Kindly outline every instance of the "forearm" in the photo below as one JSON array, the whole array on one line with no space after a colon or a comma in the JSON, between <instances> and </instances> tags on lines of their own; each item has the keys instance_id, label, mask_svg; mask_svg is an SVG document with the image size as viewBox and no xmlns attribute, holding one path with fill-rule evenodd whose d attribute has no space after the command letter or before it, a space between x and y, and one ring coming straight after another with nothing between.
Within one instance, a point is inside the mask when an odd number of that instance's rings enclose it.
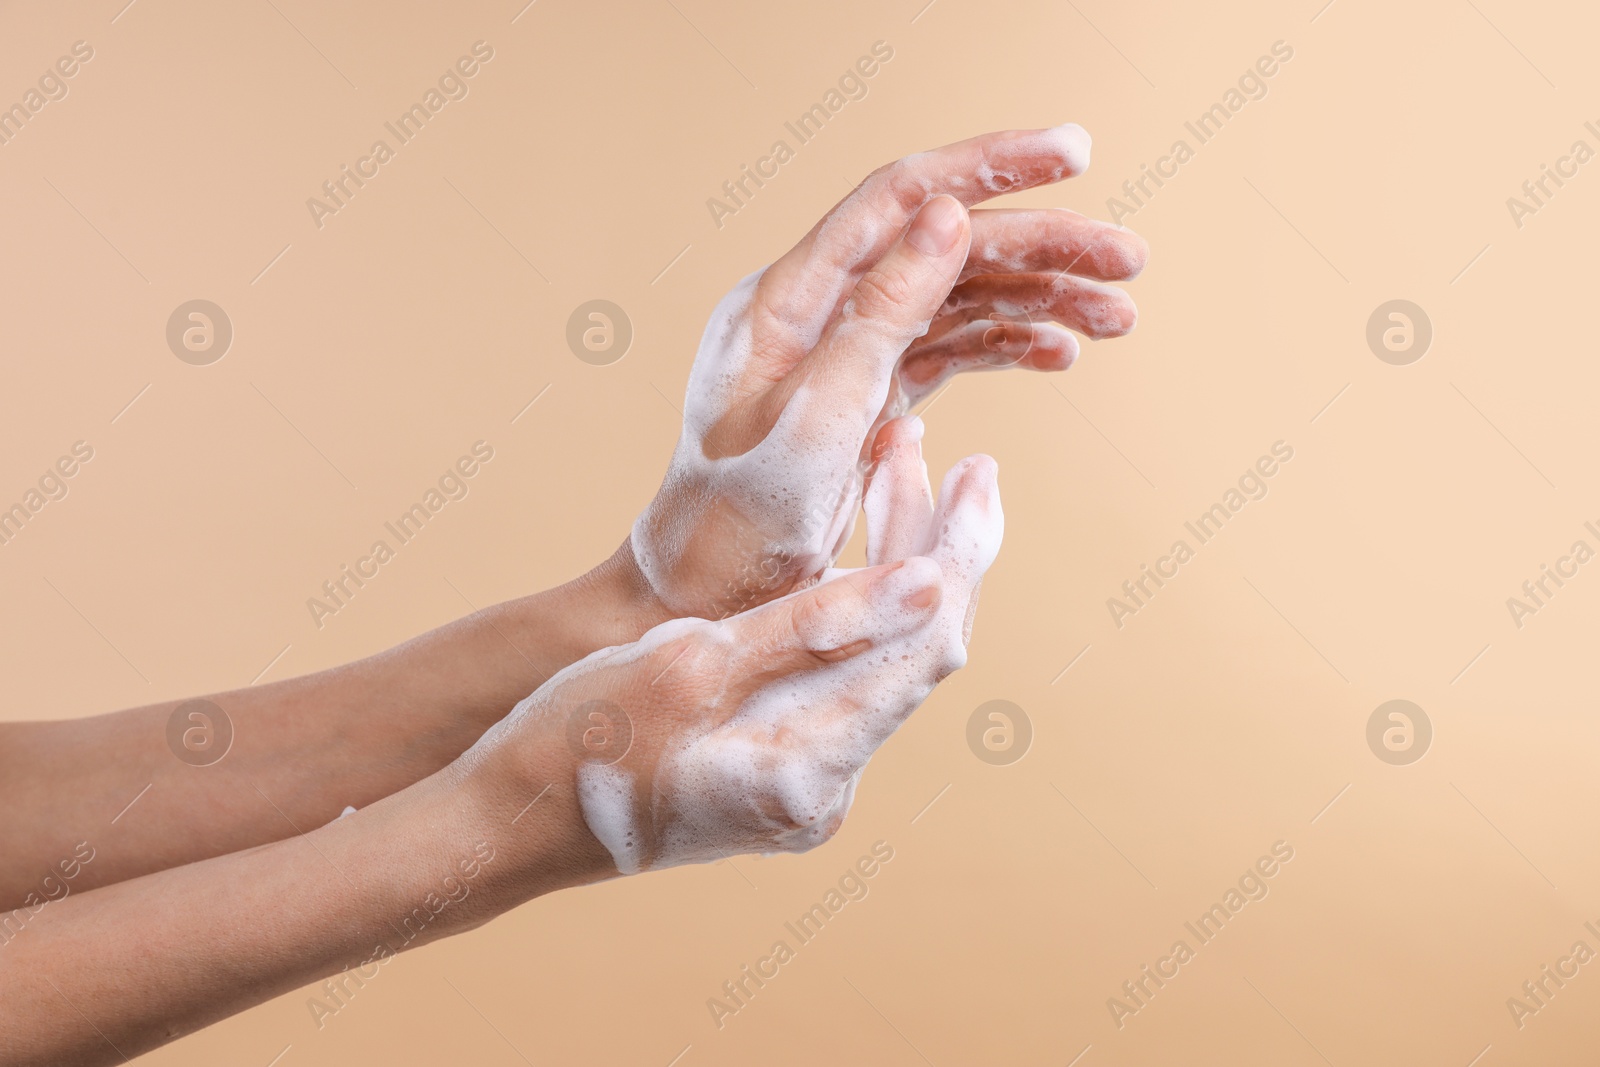
<instances>
[{"instance_id":1,"label":"forearm","mask_svg":"<svg viewBox=\"0 0 1600 1067\"><path fill-rule=\"evenodd\" d=\"M455 766L344 820L272 845L143 877L45 905L0 939L0 1063L57 1065L115 1063L327 975L353 971L347 983L374 981L389 958L405 949L470 929L536 895L602 878L610 859L584 828L569 785L560 782L530 809L521 794L483 789ZM551 760L538 776L556 780L567 772L551 769Z\"/></svg>"},{"instance_id":2,"label":"forearm","mask_svg":"<svg viewBox=\"0 0 1600 1067\"><path fill-rule=\"evenodd\" d=\"M599 647L630 641L659 620L624 548L616 557L569 585L485 609L367 659L312 675L209 697L231 723L232 739L225 756L170 747L169 720L181 700L86 719L0 725L0 809L15 816L0 822L0 909L8 909L294 836L333 821L348 806L363 808L418 781L449 763L550 675ZM62 867L82 841L94 850L92 862L73 865L74 877L66 879Z\"/></svg>"}]
</instances>

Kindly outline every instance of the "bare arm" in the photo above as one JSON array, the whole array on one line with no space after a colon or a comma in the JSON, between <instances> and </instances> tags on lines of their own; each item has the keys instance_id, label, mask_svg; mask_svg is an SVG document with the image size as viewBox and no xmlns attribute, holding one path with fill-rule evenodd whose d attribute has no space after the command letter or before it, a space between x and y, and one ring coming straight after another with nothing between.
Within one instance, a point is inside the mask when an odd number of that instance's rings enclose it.
<instances>
[{"instance_id":1,"label":"bare arm","mask_svg":"<svg viewBox=\"0 0 1600 1067\"><path fill-rule=\"evenodd\" d=\"M224 759L198 767L167 741L174 703L64 724L23 724L0 731L0 809L20 815L0 825L0 910L0 969L0 1058L20 1063L112 1063L309 981L465 928L541 893L614 875L742 851L810 848L833 833L846 814L865 760L964 654L979 579L998 545L999 512L991 461L960 464L935 513L913 428L896 417L954 373L1003 367L1064 370L1078 345L1052 318L1096 338L1126 333L1135 317L1127 295L1089 280L1131 278L1143 264L1142 241L1062 212L971 212L966 207L998 194L1069 178L1087 163L1087 137L1075 127L990 135L918 155L876 172L785 257L742 282L714 313L691 379L683 434L662 488L615 557L574 584L478 613L373 658L306 678L211 698L234 728ZM862 588L827 578L865 496L873 576ZM622 753L574 751L574 736L589 738L623 738Z\"/></svg>"},{"instance_id":2,"label":"bare arm","mask_svg":"<svg viewBox=\"0 0 1600 1067\"><path fill-rule=\"evenodd\" d=\"M25 815L0 821L0 945L18 925L4 911L294 836L335 820L348 805L363 809L446 766L548 676L596 648L631 641L663 617L650 605L624 551L573 584L485 609L364 660L296 679L210 696L232 726L231 746L213 763L227 732L213 710L198 706L210 722L182 718L194 750L168 735L177 700L80 720L0 724L0 810Z\"/></svg>"},{"instance_id":3,"label":"bare arm","mask_svg":"<svg viewBox=\"0 0 1600 1067\"><path fill-rule=\"evenodd\" d=\"M865 762L943 676L961 665L978 583L998 547L1001 519L992 460L969 458L949 473L937 510L929 493L915 430L894 423L885 432L885 460L869 492L869 560L880 561L722 622L676 620L654 628L635 644L602 650L569 667L524 700L449 767L353 816L273 844L127 881L41 906L0 953L0 1063L93 1065L117 1062L329 974L344 995L379 977L386 961L404 949L470 929L535 896L617 875L753 851L805 851L828 839L844 820Z\"/></svg>"},{"instance_id":4,"label":"bare arm","mask_svg":"<svg viewBox=\"0 0 1600 1067\"><path fill-rule=\"evenodd\" d=\"M389 794L441 768L545 678L593 649L629 642L669 615L723 618L815 582L847 541L862 489L867 446L886 423L958 372L1012 367L1062 371L1077 357L1078 343L1056 320L1091 337L1117 336L1131 328L1137 314L1127 294L1100 282L1135 277L1144 264L1145 243L1127 231L1059 210L965 210L994 196L1072 178L1088 164L1088 134L1071 126L989 134L903 159L872 174L784 257L735 288L715 310L692 373L683 432L666 480L622 549L594 572L562 588L498 606L351 665L282 683L210 697L234 726L232 749L213 766L187 766L167 744L171 702L70 723L0 725L0 810L26 814L0 824L0 910L67 890L87 888L286 837ZM926 210L942 220L896 254L907 224ZM95 850L68 887L61 877L82 842Z\"/></svg>"},{"instance_id":5,"label":"bare arm","mask_svg":"<svg viewBox=\"0 0 1600 1067\"><path fill-rule=\"evenodd\" d=\"M267 846L143 877L45 905L0 952L0 1061L10 1065L115 1064L314 980L349 970L345 984L377 980L389 959L405 949L470 929L533 896L600 878L610 861L574 813L571 790L555 790L517 819L527 800L453 768L342 820Z\"/></svg>"}]
</instances>

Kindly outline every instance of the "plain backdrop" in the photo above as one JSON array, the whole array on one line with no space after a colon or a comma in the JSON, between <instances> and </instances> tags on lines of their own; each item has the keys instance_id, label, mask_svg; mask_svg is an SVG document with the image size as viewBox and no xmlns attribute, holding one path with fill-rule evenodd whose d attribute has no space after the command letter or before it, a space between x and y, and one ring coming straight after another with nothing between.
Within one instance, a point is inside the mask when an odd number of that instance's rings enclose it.
<instances>
[{"instance_id":1,"label":"plain backdrop","mask_svg":"<svg viewBox=\"0 0 1600 1067\"><path fill-rule=\"evenodd\" d=\"M1596 118L1595 11L1576 4L1470 0L1194 3L908 1L761 6L702 0L314 4L303 0L98 0L0 7L0 105L19 100L81 40L94 54L0 151L1 505L19 501L80 440L94 455L0 552L5 717L62 718L286 677L364 656L486 604L563 582L609 554L659 483L701 328L721 293L785 249L871 169L901 155L993 129L1081 122L1097 139L1088 174L1010 201L1119 217L1151 242L1133 336L1090 345L1068 375L972 375L931 401L926 447L934 475L976 450L998 458L1008 535L984 594L970 660L874 759L838 839L804 857L744 858L559 894L394 962L319 1028L301 990L151 1054L150 1064L977 1064L1573 1064L1591 1062L1600 983L1586 966L1520 1027L1506 1003L1600 921L1600 739L1593 699L1600 564L1589 563L1519 620L1506 603L1600 521L1590 239L1600 214L1600 164L1559 164ZM319 626L305 604L480 439L495 458L355 599ZM880 840L895 858L720 1029L707 1005ZM565 342L573 309L598 298L624 309L634 336L609 366L579 360ZM167 345L168 317L197 298L224 309L234 338L219 362L185 363ZM997 766L968 748L968 719L988 700L1012 701L1032 726L1024 758ZM1433 330L1425 355L1396 366L1368 346L1368 318L1392 299L1420 306ZM1367 742L1373 710L1397 698L1423 709L1433 734L1420 761L1388 763ZM494 53L408 144L384 130L480 40ZM1294 453L1205 545L1185 530L1280 441ZM1294 853L1209 944L1186 930L1280 842ZM880 41L893 53L803 146L787 129ZM382 137L395 152L334 214L306 205ZM1183 538L1193 558L1120 620L1106 603ZM794 155L731 215L706 204L782 138ZM1194 955L1132 1015L1107 1007L1181 938ZM1187 126L1220 102L1228 121L1203 143ZM1522 189L1547 164L1569 174L1532 201ZM1278 42L1293 54L1267 78L1245 78Z\"/></svg>"}]
</instances>

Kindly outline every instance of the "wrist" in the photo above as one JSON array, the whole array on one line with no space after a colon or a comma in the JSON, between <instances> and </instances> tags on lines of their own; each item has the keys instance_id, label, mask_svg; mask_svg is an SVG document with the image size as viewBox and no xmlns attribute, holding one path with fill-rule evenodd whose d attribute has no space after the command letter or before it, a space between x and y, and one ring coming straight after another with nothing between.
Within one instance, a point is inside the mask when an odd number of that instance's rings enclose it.
<instances>
[{"instance_id":1,"label":"wrist","mask_svg":"<svg viewBox=\"0 0 1600 1067\"><path fill-rule=\"evenodd\" d=\"M451 759L507 713L511 707L560 671L600 649L632 643L651 628L676 616L662 605L640 572L626 541L611 556L591 570L555 588L489 607L472 618L488 651L510 666L509 675L490 686L492 696L464 727L471 732L464 743L449 750Z\"/></svg>"},{"instance_id":2,"label":"wrist","mask_svg":"<svg viewBox=\"0 0 1600 1067\"><path fill-rule=\"evenodd\" d=\"M583 816L576 789L578 757L568 749L564 727L536 706L514 713L514 718L528 717L513 726L511 721L490 731L471 751L435 777L437 788L427 805L431 810L454 813L447 817L457 826L449 834L459 842L469 836L473 846L485 841L495 854L482 884L484 901L495 903L492 915L543 894L616 876L616 867L608 851L592 834Z\"/></svg>"},{"instance_id":3,"label":"wrist","mask_svg":"<svg viewBox=\"0 0 1600 1067\"><path fill-rule=\"evenodd\" d=\"M573 660L601 648L631 643L655 626L677 617L661 600L649 583L635 557L630 538L623 541L610 557L578 579L562 589L575 595L585 622L580 629L585 650Z\"/></svg>"}]
</instances>

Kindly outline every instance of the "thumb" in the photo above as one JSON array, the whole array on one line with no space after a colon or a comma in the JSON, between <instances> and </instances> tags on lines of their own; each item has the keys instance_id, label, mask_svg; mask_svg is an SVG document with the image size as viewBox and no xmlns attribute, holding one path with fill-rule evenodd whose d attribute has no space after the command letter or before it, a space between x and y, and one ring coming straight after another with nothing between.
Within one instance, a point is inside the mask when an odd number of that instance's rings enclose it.
<instances>
[{"instance_id":1,"label":"thumb","mask_svg":"<svg viewBox=\"0 0 1600 1067\"><path fill-rule=\"evenodd\" d=\"M814 410L803 422L825 425L843 411L857 411L863 418L863 433L883 408L894 367L909 344L923 334L948 295L966 259L970 241L970 218L961 203L949 195L940 195L923 206L906 232L861 278L814 348L801 362L792 378L800 388L794 401Z\"/></svg>"},{"instance_id":2,"label":"thumb","mask_svg":"<svg viewBox=\"0 0 1600 1067\"><path fill-rule=\"evenodd\" d=\"M730 673L734 698L740 701L770 681L858 656L922 625L936 613L943 597L943 572L939 565L924 556L848 573L803 590L726 621L733 643L742 650L741 660Z\"/></svg>"}]
</instances>

